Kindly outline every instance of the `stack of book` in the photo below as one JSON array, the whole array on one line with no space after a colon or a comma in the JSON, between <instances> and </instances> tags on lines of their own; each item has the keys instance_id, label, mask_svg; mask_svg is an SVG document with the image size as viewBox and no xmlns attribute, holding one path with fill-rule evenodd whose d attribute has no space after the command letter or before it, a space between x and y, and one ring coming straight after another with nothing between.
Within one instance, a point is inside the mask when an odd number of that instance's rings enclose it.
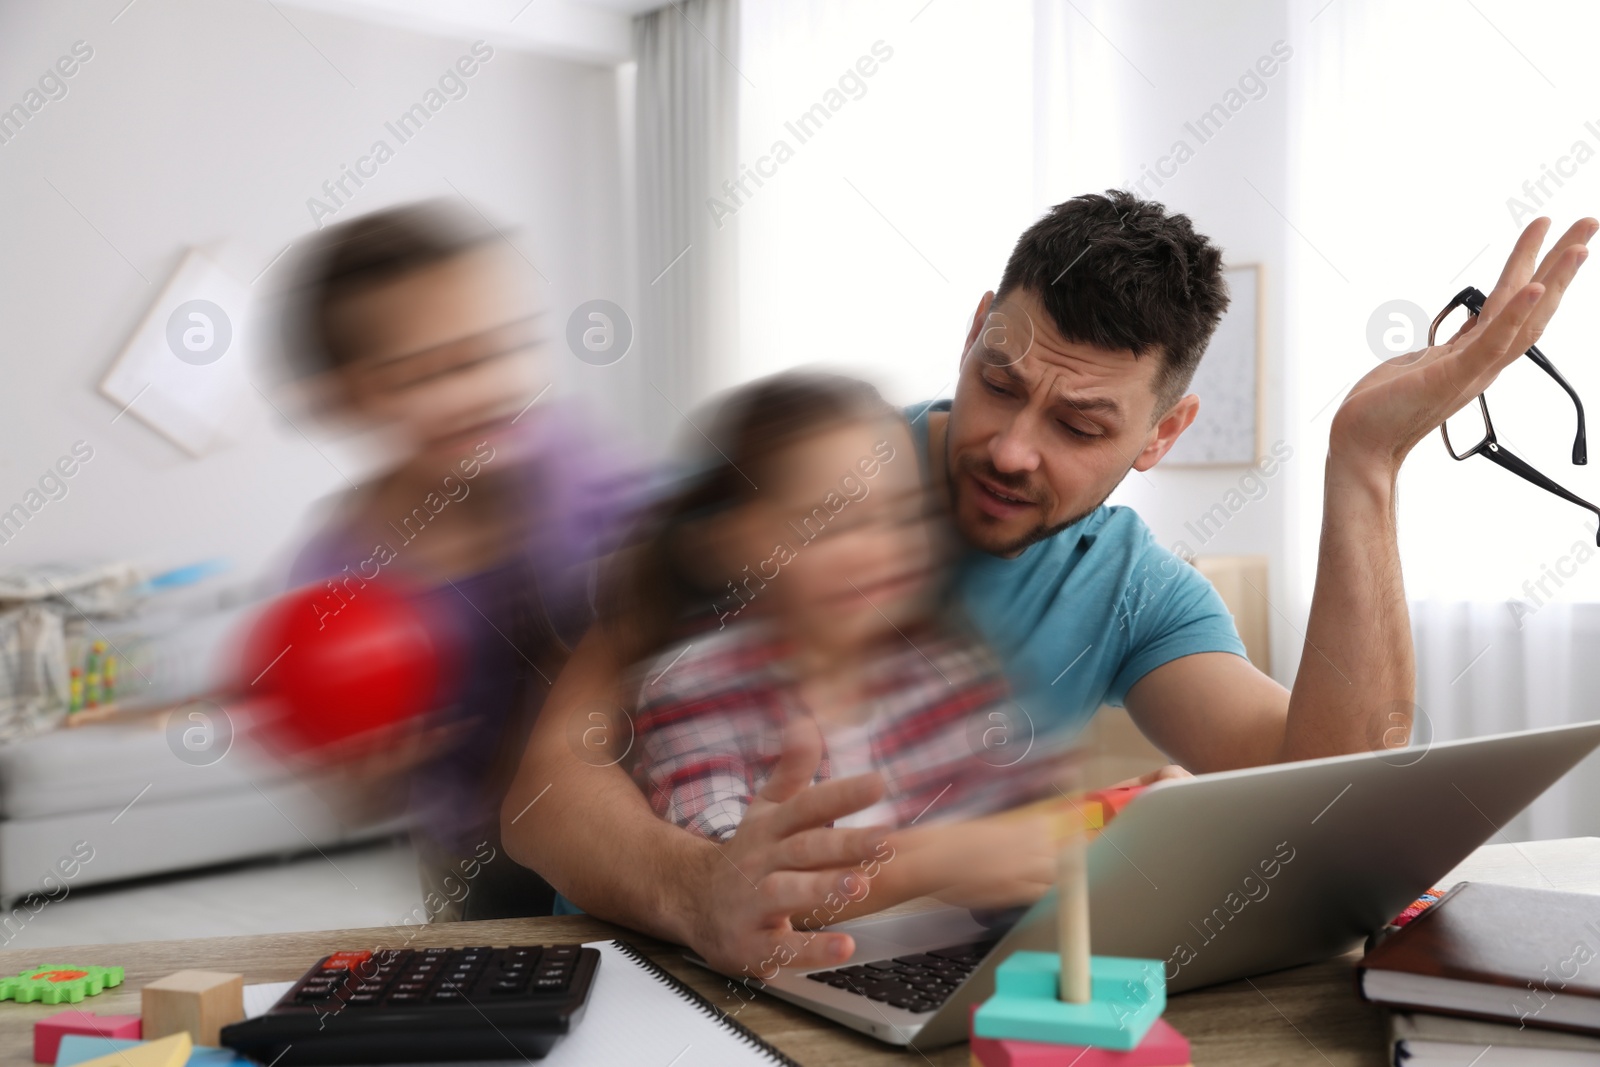
<instances>
[{"instance_id":1,"label":"stack of book","mask_svg":"<svg viewBox=\"0 0 1600 1067\"><path fill-rule=\"evenodd\" d=\"M1393 1063L1406 1067L1600 1067L1600 896L1478 883L1460 883L1402 928L1369 949L1357 973L1361 996L1392 1009Z\"/></svg>"}]
</instances>

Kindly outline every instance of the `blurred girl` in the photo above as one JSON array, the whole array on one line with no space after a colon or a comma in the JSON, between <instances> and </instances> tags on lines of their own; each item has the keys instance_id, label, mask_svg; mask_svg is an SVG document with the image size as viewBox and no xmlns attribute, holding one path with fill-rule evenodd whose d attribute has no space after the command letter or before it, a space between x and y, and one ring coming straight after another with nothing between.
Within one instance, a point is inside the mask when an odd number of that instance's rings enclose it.
<instances>
[{"instance_id":1,"label":"blurred girl","mask_svg":"<svg viewBox=\"0 0 1600 1067\"><path fill-rule=\"evenodd\" d=\"M634 775L659 815L714 841L730 837L777 762L785 730L810 721L821 731L824 751L819 778L876 773L884 779L883 799L847 824L927 830L890 839L896 860L882 875L896 885L874 903L965 886L967 902L1012 903L1035 896L1050 882L1050 859L1038 826L950 825L1048 795L1059 765L1041 757L1008 766L985 749L987 730L1019 717L995 657L938 607L941 546L908 426L871 386L846 377L795 372L754 383L726 399L712 428L710 462L669 501L650 537L635 551L613 587L612 624L635 651L666 648L646 660L637 691Z\"/></svg>"}]
</instances>

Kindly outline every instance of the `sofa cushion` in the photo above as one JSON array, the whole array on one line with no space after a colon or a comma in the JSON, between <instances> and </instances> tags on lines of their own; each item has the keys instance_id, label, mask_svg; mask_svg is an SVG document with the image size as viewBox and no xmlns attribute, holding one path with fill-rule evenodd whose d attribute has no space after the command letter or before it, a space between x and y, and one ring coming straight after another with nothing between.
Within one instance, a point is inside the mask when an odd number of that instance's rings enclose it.
<instances>
[{"instance_id":1,"label":"sofa cushion","mask_svg":"<svg viewBox=\"0 0 1600 1067\"><path fill-rule=\"evenodd\" d=\"M204 720L189 718L190 714L217 716L219 709L214 703L183 706L166 714L141 715L131 721L106 721L53 732L0 747L0 818L21 819L105 809L120 810L135 799L163 801L180 797L234 791L287 776L287 770L250 738L247 716L235 714L228 718L234 732L232 743L216 761L200 766L198 757L179 758L185 729L204 730Z\"/></svg>"}]
</instances>

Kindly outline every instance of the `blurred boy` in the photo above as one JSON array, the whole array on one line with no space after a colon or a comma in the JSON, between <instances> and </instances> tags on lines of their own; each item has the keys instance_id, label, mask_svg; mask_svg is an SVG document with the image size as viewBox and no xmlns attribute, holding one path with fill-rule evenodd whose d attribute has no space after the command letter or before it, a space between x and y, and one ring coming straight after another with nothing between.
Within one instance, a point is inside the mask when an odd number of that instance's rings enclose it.
<instances>
[{"instance_id":1,"label":"blurred boy","mask_svg":"<svg viewBox=\"0 0 1600 1067\"><path fill-rule=\"evenodd\" d=\"M324 231L302 262L288 308L293 356L333 417L379 431L392 450L385 472L347 496L291 569L294 584L327 583L330 612L370 580L395 581L427 615L430 628L452 649L452 685L423 723L388 732L344 764L356 818L393 818L409 802L428 909L435 918L484 918L549 913L553 894L546 883L502 854L497 811L534 717L571 646L591 622L592 568L620 531L641 485L573 420L536 401L547 388L536 312L494 231L432 202L381 211Z\"/></svg>"}]
</instances>

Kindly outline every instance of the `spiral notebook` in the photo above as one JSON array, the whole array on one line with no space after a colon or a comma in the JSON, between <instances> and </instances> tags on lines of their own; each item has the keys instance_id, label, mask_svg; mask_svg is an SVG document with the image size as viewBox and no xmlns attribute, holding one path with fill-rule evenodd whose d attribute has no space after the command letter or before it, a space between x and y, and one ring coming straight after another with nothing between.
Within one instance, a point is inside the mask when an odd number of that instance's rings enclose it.
<instances>
[{"instance_id":1,"label":"spiral notebook","mask_svg":"<svg viewBox=\"0 0 1600 1067\"><path fill-rule=\"evenodd\" d=\"M654 1063L708 1067L735 1067L764 1063L795 1067L800 1066L624 941L589 942L603 955L583 1018L569 1035L560 1041L541 1062L541 1067L572 1067L597 1064Z\"/></svg>"},{"instance_id":2,"label":"spiral notebook","mask_svg":"<svg viewBox=\"0 0 1600 1067\"><path fill-rule=\"evenodd\" d=\"M626 941L589 942L602 956L583 1016L571 1034L561 1039L540 1063L540 1067L588 1067L595 1064L657 1064L674 1067L742 1067L753 1064L800 1066L659 966ZM252 1018L267 1011L294 982L248 985L244 989L245 1015ZM505 1067L527 1067L528 1060L504 1060ZM498 1063L479 1062L459 1067L501 1067Z\"/></svg>"}]
</instances>

